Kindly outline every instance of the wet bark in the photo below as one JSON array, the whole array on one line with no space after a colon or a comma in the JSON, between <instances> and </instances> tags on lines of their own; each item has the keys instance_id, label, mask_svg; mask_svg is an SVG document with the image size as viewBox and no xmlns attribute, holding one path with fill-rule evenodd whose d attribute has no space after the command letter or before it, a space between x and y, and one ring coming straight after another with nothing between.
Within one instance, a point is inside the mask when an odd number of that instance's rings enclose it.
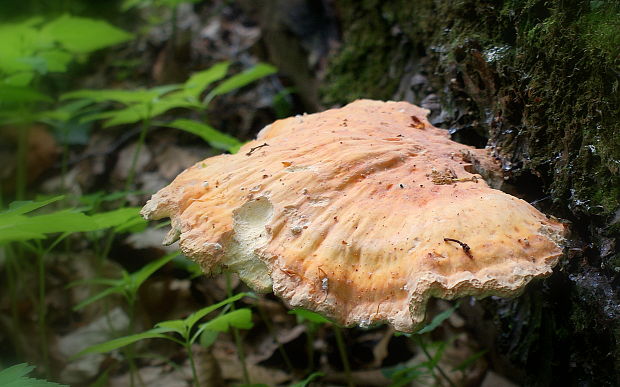
<instances>
[{"instance_id":1,"label":"wet bark","mask_svg":"<svg viewBox=\"0 0 620 387\"><path fill-rule=\"evenodd\" d=\"M620 150L620 26L620 5L612 1L563 1L517 0L500 2L431 0L336 0L335 6L343 34L343 45L331 62L321 98L325 105L343 104L358 98L403 99L431 109L431 122L449 130L455 140L480 147L491 146L501 161L511 190L543 211L569 221L572 233L566 255L550 278L531 284L522 296L512 300L489 299L464 306L462 312L469 317L474 335L491 350L489 358L495 369L526 385L620 385Z\"/></svg>"}]
</instances>

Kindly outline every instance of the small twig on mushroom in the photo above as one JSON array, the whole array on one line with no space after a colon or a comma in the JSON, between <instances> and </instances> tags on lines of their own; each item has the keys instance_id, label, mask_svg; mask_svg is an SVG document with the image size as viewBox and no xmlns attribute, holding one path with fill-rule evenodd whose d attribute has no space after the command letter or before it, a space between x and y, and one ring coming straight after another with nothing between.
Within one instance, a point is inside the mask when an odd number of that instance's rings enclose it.
<instances>
[{"instance_id":1,"label":"small twig on mushroom","mask_svg":"<svg viewBox=\"0 0 620 387\"><path fill-rule=\"evenodd\" d=\"M329 294L329 284L327 275L324 270L320 267L317 268L322 276L321 281L321 288L325 293L325 297L322 302L326 301Z\"/></svg>"},{"instance_id":2,"label":"small twig on mushroom","mask_svg":"<svg viewBox=\"0 0 620 387\"><path fill-rule=\"evenodd\" d=\"M251 148L249 152L246 153L246 156L249 156L256 150L266 146L269 146L269 144L265 143L264 144L254 147Z\"/></svg>"},{"instance_id":3,"label":"small twig on mushroom","mask_svg":"<svg viewBox=\"0 0 620 387\"><path fill-rule=\"evenodd\" d=\"M469 246L465 243L455 239L449 238L444 238L444 241L447 242L449 241L457 243L462 247L466 255L471 259L473 259L473 255L472 255L470 250L471 250L470 246Z\"/></svg>"},{"instance_id":4,"label":"small twig on mushroom","mask_svg":"<svg viewBox=\"0 0 620 387\"><path fill-rule=\"evenodd\" d=\"M290 237L300 231L292 225L289 232L274 232L268 237L242 247L252 254L257 253L264 266L234 265L241 278L260 291L274 289L289 304L300 303L311 310L327 312L337 320L366 327L376 321L387 321L399 330L410 331L421 321L430 290L437 298L454 298L462 293L434 287L435 282L422 280L434 258L442 259L442 265L432 265L433 273L444 282L449 274L441 268L462 266L464 256L479 268L466 277L467 285L458 289L476 297L516 295L530 279L550 274L561 255L566 227L553 219L549 219L525 202L493 189L479 181L482 176L472 174L460 155L465 150L473 153L475 149L447 140L445 132L433 129L421 109L405 102L387 102L360 100L344 107L306 116L303 120L289 119L281 121L262 132L258 139L236 154L203 162L210 168L193 168L155 195L141 212L149 219L171 213L175 224L193 224L192 247L226 237L237 221L253 213L252 233L305 218L317 223L313 232L304 232L303 250L313 255L310 263L299 250L303 246L290 246ZM235 254L223 251L222 259L214 260L202 249L188 248L185 242L186 252L212 272L229 265ZM417 247L422 242L416 235L424 227L425 240L440 243L445 237L463 238L472 245L446 240L441 253ZM534 249L544 258L533 271L513 270L522 262L529 262ZM497 222L479 222L479 217L485 215L485 207L499 208L504 216L494 218ZM493 250L478 247L498 243L499 238L512 255L497 257ZM266 200L248 203L248 186L268 193ZM439 213L459 214L445 224L432 224ZM491 155L482 152L475 155L479 162L497 167ZM528 250L518 240L535 234L540 236ZM249 163L243 158L248 151L260 154L261 163ZM208 225L208 230L195 218L206 216L219 220ZM219 194L194 186L208 180ZM386 266L394 267L391 276L372 275ZM424 123L426 130L407 128L412 121ZM355 185L362 177L367 177L368 189ZM387 281L402 289L395 298ZM346 130L336 130L346 117L350 119ZM269 141L270 149L250 149ZM490 233L498 228L505 230L506 236ZM493 272L493 281L486 280L483 273ZM390 139L377 148L375 139ZM480 198L488 199L489 206L480 206ZM274 251L281 252L276 260L269 255ZM391 141L400 134L404 135L403 141ZM447 199L459 196L446 208ZM206 205L197 207L191 204L197 200ZM330 248L316 248L327 241ZM347 152L342 152L341 144L347 144ZM361 259L361 251L371 254ZM538 233L542 223L546 232ZM513 218L521 220L516 227ZM372 315L379 308L380 315Z\"/></svg>"},{"instance_id":5,"label":"small twig on mushroom","mask_svg":"<svg viewBox=\"0 0 620 387\"><path fill-rule=\"evenodd\" d=\"M419 129L424 129L425 127L424 123L417 117L414 115L412 115L411 118L412 122L409 126L412 128Z\"/></svg>"}]
</instances>

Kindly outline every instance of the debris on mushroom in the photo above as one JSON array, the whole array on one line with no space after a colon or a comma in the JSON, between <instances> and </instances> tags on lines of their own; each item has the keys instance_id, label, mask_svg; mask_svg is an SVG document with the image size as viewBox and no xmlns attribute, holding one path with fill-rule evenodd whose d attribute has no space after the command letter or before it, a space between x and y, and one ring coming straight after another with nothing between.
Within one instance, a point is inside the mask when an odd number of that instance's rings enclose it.
<instances>
[{"instance_id":1,"label":"debris on mushroom","mask_svg":"<svg viewBox=\"0 0 620 387\"><path fill-rule=\"evenodd\" d=\"M563 224L542 214L526 202L489 187L472 165L497 166L487 152L451 141L447 132L429 125L426 110L404 102L386 102L359 100L339 109L276 121L261 131L257 139L243 146L237 154L211 157L187 169L146 204L141 214L150 219L172 218L173 236L179 236L181 251L198 262L208 274L223 269L234 270L252 288L260 292L272 291L292 306L312 309L348 326L387 322L400 331L413 331L424 319L427 300L431 297L450 299L466 296L517 296L531 279L549 275L561 255L565 232Z\"/></svg>"}]
</instances>

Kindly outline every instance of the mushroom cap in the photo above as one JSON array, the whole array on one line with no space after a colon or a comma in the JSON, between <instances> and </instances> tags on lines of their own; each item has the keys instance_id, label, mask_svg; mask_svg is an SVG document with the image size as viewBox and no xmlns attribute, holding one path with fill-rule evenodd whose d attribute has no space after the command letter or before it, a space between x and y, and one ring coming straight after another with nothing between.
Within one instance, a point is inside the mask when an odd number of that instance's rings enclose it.
<instances>
[{"instance_id":1,"label":"mushroom cap","mask_svg":"<svg viewBox=\"0 0 620 387\"><path fill-rule=\"evenodd\" d=\"M293 307L303 307L323 314L344 325L366 326L385 321L401 331L411 331L423 321L429 296L450 299L467 296L516 296L532 278L550 275L562 252L565 228L560 222L549 218L524 201L489 187L473 169L473 165L493 165L492 159L485 152L450 140L447 131L430 126L426 118L428 111L408 103L359 100L339 109L279 120L263 129L255 140L243 146L237 154L211 157L187 169L145 205L142 214L149 219L172 218L172 229L168 243L180 237L180 249L210 273L226 268L238 272L241 278L257 292L272 291Z\"/></svg>"}]
</instances>

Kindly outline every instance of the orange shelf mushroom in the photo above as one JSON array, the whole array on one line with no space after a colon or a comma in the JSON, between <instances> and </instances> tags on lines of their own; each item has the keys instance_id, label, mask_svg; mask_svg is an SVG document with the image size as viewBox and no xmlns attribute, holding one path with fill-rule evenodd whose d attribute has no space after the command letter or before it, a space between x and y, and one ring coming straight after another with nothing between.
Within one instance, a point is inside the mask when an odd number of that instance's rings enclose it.
<instances>
[{"instance_id":1,"label":"orange shelf mushroom","mask_svg":"<svg viewBox=\"0 0 620 387\"><path fill-rule=\"evenodd\" d=\"M489 187L473 167L495 165L485 151L451 141L446 131L431 126L426 119L428 111L408 103L359 100L339 109L279 120L263 129L255 140L247 144L236 154L211 157L187 169L147 203L141 213L148 219L172 218L172 230L165 244L180 239L180 248L209 274L225 268L234 271L257 292L272 291L290 305L319 312L345 325L367 326L385 321L401 331L411 331L423 321L429 297L451 299L464 296L516 296L531 279L549 275L562 253L565 229L561 223L547 217L524 201Z\"/></svg>"}]
</instances>

